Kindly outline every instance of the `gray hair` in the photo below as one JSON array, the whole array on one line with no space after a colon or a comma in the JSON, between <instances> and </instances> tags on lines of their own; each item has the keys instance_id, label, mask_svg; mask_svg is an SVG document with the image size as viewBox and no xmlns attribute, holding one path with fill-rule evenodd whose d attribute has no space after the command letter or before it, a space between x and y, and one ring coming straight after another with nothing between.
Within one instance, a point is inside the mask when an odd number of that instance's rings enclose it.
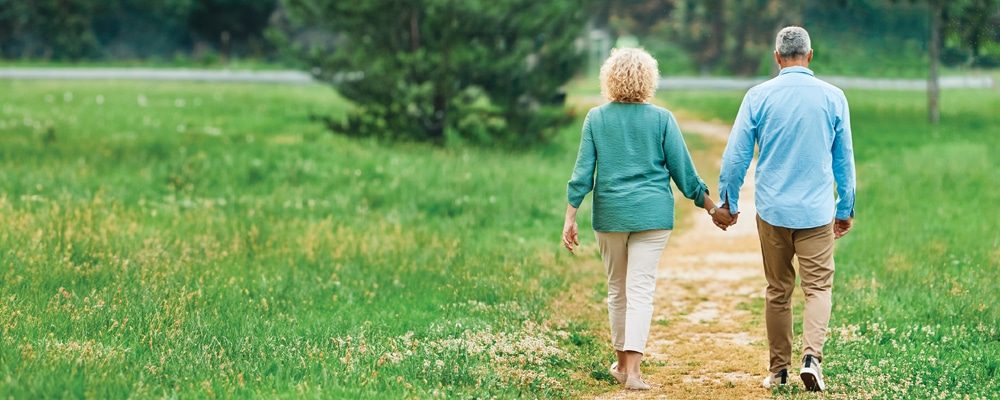
<instances>
[{"instance_id":1,"label":"gray hair","mask_svg":"<svg viewBox=\"0 0 1000 400\"><path fill-rule=\"evenodd\" d=\"M780 30L777 35L775 45L775 51L783 58L793 58L804 57L812 50L811 45L811 41L808 33L804 28L796 26L789 26Z\"/></svg>"}]
</instances>

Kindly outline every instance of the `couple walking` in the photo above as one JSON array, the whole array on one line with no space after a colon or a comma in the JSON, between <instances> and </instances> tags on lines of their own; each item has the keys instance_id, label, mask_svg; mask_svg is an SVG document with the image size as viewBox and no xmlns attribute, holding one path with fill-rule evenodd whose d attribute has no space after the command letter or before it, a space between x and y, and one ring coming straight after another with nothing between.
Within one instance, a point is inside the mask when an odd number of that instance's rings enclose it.
<instances>
[{"instance_id":1,"label":"couple walking","mask_svg":"<svg viewBox=\"0 0 1000 400\"><path fill-rule=\"evenodd\" d=\"M777 34L774 57L781 69L778 76L749 90L742 101L723 156L719 186L719 204L714 203L705 183L697 174L675 118L668 110L649 104L658 82L657 61L640 49L615 50L601 68L601 86L608 103L590 110L585 120L578 156L568 187L568 203L562 243L571 251L579 244L575 214L587 193L593 191L593 224L608 278L608 303L612 343L618 357L609 372L628 389L645 390L651 387L642 380L640 366L649 332L658 262L673 227L673 196L669 181L673 180L683 195L705 210L723 231L739 221L739 193L756 147L760 150L756 173L757 224L767 285L765 315L770 354L770 370L762 385L768 388L789 383L788 372L792 365L792 327L791 298L797 276L792 257L798 257L798 272L806 301L803 316L803 346L800 376L808 391L825 390L822 372L823 348L831 312L831 293L834 271L834 240L848 233L853 223L855 176L848 103L841 90L816 78L808 66L813 56L809 34L801 27L786 27Z\"/></svg>"}]
</instances>

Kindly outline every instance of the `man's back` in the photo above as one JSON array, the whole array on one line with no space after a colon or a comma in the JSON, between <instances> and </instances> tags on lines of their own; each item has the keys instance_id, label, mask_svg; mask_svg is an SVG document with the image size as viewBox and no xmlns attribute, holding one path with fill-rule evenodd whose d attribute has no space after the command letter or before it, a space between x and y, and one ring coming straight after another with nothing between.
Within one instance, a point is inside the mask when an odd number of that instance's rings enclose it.
<instances>
[{"instance_id":1,"label":"man's back","mask_svg":"<svg viewBox=\"0 0 1000 400\"><path fill-rule=\"evenodd\" d=\"M793 324L791 309L792 295L798 278L806 299L802 312L802 364L799 375L807 391L824 391L825 387L821 366L832 308L832 290L834 271L834 240L846 234L853 223L855 181L849 110L842 91L815 78L808 66L814 56L808 31L800 27L788 26L779 31L776 37L774 57L781 70L779 76L748 91L742 103L727 144L720 176L720 195L724 204L721 216L712 220L724 230L726 214L739 213L738 196L756 145L760 150L756 179L757 226L765 277L767 281L765 316L769 348L769 373L762 383L765 388L786 385L792 364ZM831 189L835 182L838 199L835 205Z\"/></svg>"},{"instance_id":2,"label":"man's back","mask_svg":"<svg viewBox=\"0 0 1000 400\"><path fill-rule=\"evenodd\" d=\"M774 225L792 228L809 228L824 225L833 220L835 212L834 197L832 191L835 180L845 180L840 184L851 193L840 193L842 200L837 206L837 216L847 216L853 212L853 171L848 104L841 90L814 77L812 71L804 67L787 67L777 77L753 88L746 94L730 138L724 158L720 189L722 201L730 205L732 211L738 199L738 190L753 152L754 143L759 147L760 153L756 173L756 195L758 212L762 219Z\"/></svg>"}]
</instances>

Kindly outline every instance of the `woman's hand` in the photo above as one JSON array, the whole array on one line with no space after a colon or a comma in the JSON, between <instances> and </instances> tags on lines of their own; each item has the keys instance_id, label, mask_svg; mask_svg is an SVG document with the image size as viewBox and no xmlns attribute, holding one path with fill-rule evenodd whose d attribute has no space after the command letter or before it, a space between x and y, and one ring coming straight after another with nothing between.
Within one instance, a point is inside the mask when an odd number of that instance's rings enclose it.
<instances>
[{"instance_id":1,"label":"woman's hand","mask_svg":"<svg viewBox=\"0 0 1000 400\"><path fill-rule=\"evenodd\" d=\"M736 223L738 219L738 214L732 214L729 212L728 205L726 205L720 208L716 208L716 212L712 215L713 223L722 230L724 231Z\"/></svg>"},{"instance_id":2,"label":"woman's hand","mask_svg":"<svg viewBox=\"0 0 1000 400\"><path fill-rule=\"evenodd\" d=\"M737 222L738 215L733 215L729 213L728 204L720 208L719 209L712 199L706 194L704 208L712 219L714 224L722 230L726 230Z\"/></svg>"},{"instance_id":3,"label":"woman's hand","mask_svg":"<svg viewBox=\"0 0 1000 400\"><path fill-rule=\"evenodd\" d=\"M579 246L578 235L578 228L577 223L573 220L566 220L564 224L563 232L562 237L563 245L571 252L573 252L575 247Z\"/></svg>"},{"instance_id":4,"label":"woman's hand","mask_svg":"<svg viewBox=\"0 0 1000 400\"><path fill-rule=\"evenodd\" d=\"M573 252L575 247L579 246L578 235L578 227L575 219L577 210L577 208L569 204L567 206L562 237L563 245L571 252Z\"/></svg>"}]
</instances>

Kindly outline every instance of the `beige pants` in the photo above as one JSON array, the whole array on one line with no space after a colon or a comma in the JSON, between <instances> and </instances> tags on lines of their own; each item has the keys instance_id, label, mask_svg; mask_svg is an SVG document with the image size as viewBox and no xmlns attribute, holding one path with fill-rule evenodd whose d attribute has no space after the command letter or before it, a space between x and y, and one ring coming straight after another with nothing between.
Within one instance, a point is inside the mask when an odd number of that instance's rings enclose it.
<instances>
[{"instance_id":1,"label":"beige pants","mask_svg":"<svg viewBox=\"0 0 1000 400\"><path fill-rule=\"evenodd\" d=\"M635 351L643 354L648 337L653 308L653 300L659 260L671 231L667 230L651 230L638 232L596 232L602 258L606 267L608 279L608 304L612 343L616 351Z\"/></svg>"},{"instance_id":2,"label":"beige pants","mask_svg":"<svg viewBox=\"0 0 1000 400\"><path fill-rule=\"evenodd\" d=\"M770 352L770 370L773 374L790 367L793 334L792 327L791 298L795 285L796 272L793 266L793 256L797 256L802 289L805 296L805 308L803 314L803 356L812 355L822 362L822 350L826 338L832 304L831 296L834 273L834 236L832 224L806 229L792 229L770 225L758 216L757 221L767 285L765 315Z\"/></svg>"}]
</instances>

